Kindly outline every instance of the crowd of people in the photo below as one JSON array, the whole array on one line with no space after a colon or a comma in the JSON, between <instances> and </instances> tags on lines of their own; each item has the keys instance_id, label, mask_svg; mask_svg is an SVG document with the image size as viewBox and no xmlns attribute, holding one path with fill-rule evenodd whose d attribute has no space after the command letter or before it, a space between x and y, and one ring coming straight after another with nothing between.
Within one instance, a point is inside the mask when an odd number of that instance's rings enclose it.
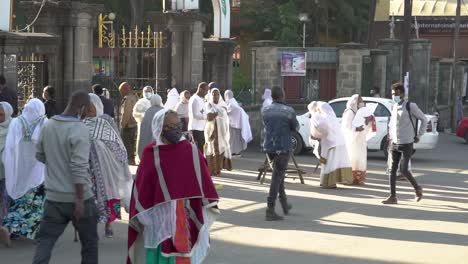
<instances>
[{"instance_id":1,"label":"crowd of people","mask_svg":"<svg viewBox=\"0 0 468 264\"><path fill-rule=\"evenodd\" d=\"M365 185L367 165L367 141L376 134L376 121L374 115L375 107L365 104L363 98L357 94L350 97L348 101L340 123L332 107L327 102L311 102L308 106L310 117L310 135L309 140L314 150L314 154L320 162L321 169L320 178L320 187L326 189L337 189L337 184L352 185ZM267 200L266 221L283 221L284 217L276 213L275 204L278 197L285 216L292 209L292 205L288 202L284 184L284 180L292 150L291 135L299 130L299 126L294 109L284 103L284 90L279 87L264 90L262 112L264 126L262 147L272 164L273 171L269 194ZM391 88L394 103L388 125L388 135L389 157L388 161L390 189L390 196L381 203L386 204L397 204L396 187L397 171L414 186L416 201L420 201L423 196L423 189L416 181L410 169L410 160L413 153L413 144L417 143L426 130L427 118L415 103L405 100L405 89L403 83L394 83ZM374 96L380 96L377 89Z\"/></svg>"},{"instance_id":2,"label":"crowd of people","mask_svg":"<svg viewBox=\"0 0 468 264\"><path fill-rule=\"evenodd\" d=\"M139 98L136 91L126 81L118 87L122 100L117 110L102 85L95 84L87 91L78 91L72 94L64 111L60 113L56 104L54 87L48 85L43 89L42 98L30 98L16 116L14 99L1 77L0 82L0 94L5 100L0 103L0 241L8 247L12 246L11 241L21 237L38 241L33 263L48 263L55 243L71 221L81 242L83 263L97 263L98 223L104 224L104 237L112 238L114 234L112 223L121 218L121 208L125 208L130 215L128 263L173 263L178 260L187 263L199 263L206 256L209 246L209 228L219 213L217 207L218 195L211 177L221 175L221 170L232 170L232 147L237 155L246 149L252 137L248 116L228 89L223 96L216 83L200 83L195 93L185 90L180 93L174 88L168 91L166 103L149 85L142 89L143 98ZM129 166L139 164L136 175L132 175ZM185 160L182 166L178 160ZM161 225L161 219L167 224Z\"/></svg>"},{"instance_id":3,"label":"crowd of people","mask_svg":"<svg viewBox=\"0 0 468 264\"><path fill-rule=\"evenodd\" d=\"M222 91L216 83L201 82L193 93L184 89L180 94L176 88L167 91L166 101L150 86L143 87L141 99L127 81L119 86L121 101L117 110L102 85L96 84L87 91L77 91L72 94L64 111L60 113L55 101L55 89L51 86L44 87L42 99L31 98L19 113L10 92L5 85L4 78L0 77L0 94L5 100L0 103L0 241L11 247L11 240L20 237L38 240L33 264L49 263L54 245L71 221L81 242L83 263L98 263L98 223L104 224L104 237L113 238L113 222L121 218L121 208L125 209L130 215L128 234L128 263L201 263L209 249L209 229L219 214L218 205L219 198L211 177L220 177L223 170L233 170L233 157L239 156L252 139L249 117L230 90ZM353 95L347 103L341 124L331 106L325 102L313 102L308 105L310 116L310 142L321 165L320 186L325 189L336 189L338 184L365 185L367 165L367 140L377 133L372 105L366 105L360 95ZM264 91L261 113L263 121L262 148L271 162L273 170L267 202L266 221L275 221L285 219L274 210L278 199L285 216L294 208L286 195L285 175L292 152L291 134L300 129L294 109L286 104L284 90L278 86ZM396 183L397 169L414 186L417 202L423 198L422 189L413 177L409 166L414 144L424 134L427 120L417 105L404 99L404 86L398 82L392 86L394 104L389 122L389 167L390 195L382 204L397 204ZM132 175L129 166L138 164L136 175ZM417 120L421 121L420 130L413 123Z\"/></svg>"}]
</instances>

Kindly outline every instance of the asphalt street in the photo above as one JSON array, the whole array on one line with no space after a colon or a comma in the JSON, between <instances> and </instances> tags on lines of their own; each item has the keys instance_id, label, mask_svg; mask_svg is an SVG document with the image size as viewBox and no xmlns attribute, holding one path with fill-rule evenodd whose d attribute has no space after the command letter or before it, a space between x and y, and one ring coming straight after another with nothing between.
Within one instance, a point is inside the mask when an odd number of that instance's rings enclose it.
<instances>
[{"instance_id":1,"label":"asphalt street","mask_svg":"<svg viewBox=\"0 0 468 264\"><path fill-rule=\"evenodd\" d=\"M468 144L451 135L440 135L438 149L417 152L413 160L413 170L418 181L424 188L424 199L419 203L414 202L414 193L408 182L398 182L399 205L385 206L380 203L388 194L388 182L386 172L386 161L381 153L369 153L367 182L365 186L341 186L336 190L324 190L319 188L318 173L313 173L317 161L310 153L296 157L301 167L307 172L305 185L300 184L298 179L288 178L286 186L290 201L294 207L290 216L281 222L265 222L264 218L269 180L263 185L256 181L257 170L264 160L264 156L254 148L233 161L236 170L223 173L222 177L216 178L215 182L225 187L220 191L222 215L212 229L212 249L205 263L209 264L326 263L374 263L378 264L391 263L455 263L468 263ZM111 239L102 238L100 242L100 263L125 263L127 238L126 218L115 224L115 237ZM52 263L80 263L80 245L74 242L70 226L55 247ZM34 247L33 242L24 240L14 241L13 248L0 247L0 263L11 263L20 264L31 263ZM104 233L104 226L100 226L100 235Z\"/></svg>"}]
</instances>

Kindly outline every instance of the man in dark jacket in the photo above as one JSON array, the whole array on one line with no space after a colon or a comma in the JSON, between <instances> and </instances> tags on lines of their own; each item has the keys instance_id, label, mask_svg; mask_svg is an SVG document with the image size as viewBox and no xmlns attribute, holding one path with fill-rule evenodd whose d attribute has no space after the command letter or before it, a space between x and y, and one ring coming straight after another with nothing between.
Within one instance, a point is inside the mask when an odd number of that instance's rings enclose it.
<instances>
[{"instance_id":1,"label":"man in dark jacket","mask_svg":"<svg viewBox=\"0 0 468 264\"><path fill-rule=\"evenodd\" d=\"M94 94L95 94L99 96L103 104L104 108L104 114L106 114L112 117L113 118L115 118L114 109L114 105L112 101L112 100L106 98L103 94L104 91L102 86L100 84L96 84L92 87Z\"/></svg>"},{"instance_id":2,"label":"man in dark jacket","mask_svg":"<svg viewBox=\"0 0 468 264\"><path fill-rule=\"evenodd\" d=\"M267 201L268 207L266 213L266 221L272 221L283 220L283 217L275 213L275 204L279 193L279 199L284 213L286 216L293 207L288 203L284 185L285 175L293 146L291 140L292 132L298 131L299 126L294 109L284 103L284 98L285 94L283 89L279 87L272 87L272 95L273 103L262 109L262 113L264 128L264 132L265 136L263 144L263 148L265 152L269 157L272 162L273 171L269 194Z\"/></svg>"},{"instance_id":3,"label":"man in dark jacket","mask_svg":"<svg viewBox=\"0 0 468 264\"><path fill-rule=\"evenodd\" d=\"M49 85L43 89L43 94L42 96L44 100L44 104L47 118L49 118L49 119L57 114L58 114L57 107L56 109L55 93L55 89L53 86Z\"/></svg>"},{"instance_id":4,"label":"man in dark jacket","mask_svg":"<svg viewBox=\"0 0 468 264\"><path fill-rule=\"evenodd\" d=\"M0 101L4 101L9 103L13 108L13 116L15 116L18 114L17 97L16 91L9 89L6 85L6 80L4 76L0 74Z\"/></svg>"}]
</instances>

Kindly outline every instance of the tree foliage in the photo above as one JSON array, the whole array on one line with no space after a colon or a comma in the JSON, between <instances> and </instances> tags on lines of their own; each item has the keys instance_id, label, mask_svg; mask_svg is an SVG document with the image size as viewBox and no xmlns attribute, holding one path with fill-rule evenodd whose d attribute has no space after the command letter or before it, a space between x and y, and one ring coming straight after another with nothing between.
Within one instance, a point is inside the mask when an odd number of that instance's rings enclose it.
<instances>
[{"instance_id":1,"label":"tree foliage","mask_svg":"<svg viewBox=\"0 0 468 264\"><path fill-rule=\"evenodd\" d=\"M344 42L350 41L361 42L365 41L365 37L367 32L370 1L368 0L259 0L242 1L241 15L244 20L243 29L246 32L251 33L259 37L266 31L272 30L272 37L288 45L299 45L302 38L301 23L299 20L299 13L307 13L310 18L310 23L308 23L308 42L315 42L307 44L318 44L319 36L326 35Z\"/></svg>"}]
</instances>

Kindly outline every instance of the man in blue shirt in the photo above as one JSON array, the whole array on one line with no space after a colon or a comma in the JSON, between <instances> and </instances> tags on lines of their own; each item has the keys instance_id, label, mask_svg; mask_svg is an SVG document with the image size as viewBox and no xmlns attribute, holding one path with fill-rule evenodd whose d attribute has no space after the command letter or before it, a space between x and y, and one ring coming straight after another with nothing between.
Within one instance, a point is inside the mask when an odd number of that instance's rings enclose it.
<instances>
[{"instance_id":1,"label":"man in blue shirt","mask_svg":"<svg viewBox=\"0 0 468 264\"><path fill-rule=\"evenodd\" d=\"M285 175L292 149L291 133L298 130L299 126L294 109L284 103L285 94L283 89L279 87L272 87L272 93L273 103L262 109L262 113L264 128L264 135L263 150L269 157L272 162L273 168L272 177L269 194L267 201L268 207L266 213L266 221L274 221L283 220L283 217L279 215L275 212L275 204L279 193L279 199L284 213L286 216L293 207L288 203L284 185Z\"/></svg>"}]
</instances>

